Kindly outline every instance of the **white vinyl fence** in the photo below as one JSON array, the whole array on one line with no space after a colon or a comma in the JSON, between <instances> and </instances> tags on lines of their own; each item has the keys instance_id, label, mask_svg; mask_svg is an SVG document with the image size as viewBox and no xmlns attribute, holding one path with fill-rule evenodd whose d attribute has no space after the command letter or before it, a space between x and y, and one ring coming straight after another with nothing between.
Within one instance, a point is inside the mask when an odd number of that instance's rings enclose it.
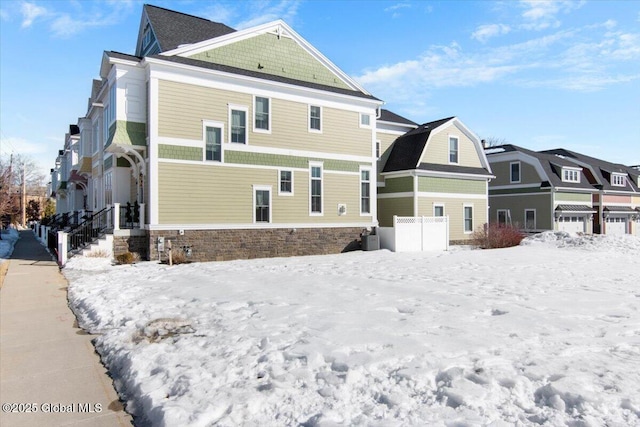
<instances>
[{"instance_id":1,"label":"white vinyl fence","mask_svg":"<svg viewBox=\"0 0 640 427\"><path fill-rule=\"evenodd\" d=\"M393 227L379 227L377 230L380 237L380 244L381 248L390 250L396 252L414 252L425 251L448 250L449 244L449 217L403 217L394 216L393 221Z\"/></svg>"}]
</instances>

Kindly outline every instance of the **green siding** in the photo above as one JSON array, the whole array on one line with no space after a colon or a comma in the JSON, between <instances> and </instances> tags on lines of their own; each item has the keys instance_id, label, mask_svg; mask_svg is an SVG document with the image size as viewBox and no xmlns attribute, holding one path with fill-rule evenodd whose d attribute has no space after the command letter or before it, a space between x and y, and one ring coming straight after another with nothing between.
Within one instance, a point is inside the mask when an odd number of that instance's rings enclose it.
<instances>
[{"instance_id":1,"label":"green siding","mask_svg":"<svg viewBox=\"0 0 640 427\"><path fill-rule=\"evenodd\" d=\"M182 160L202 161L204 157L202 148L196 147L190 147L162 144L158 144L158 152L159 158L167 159Z\"/></svg>"},{"instance_id":2,"label":"green siding","mask_svg":"<svg viewBox=\"0 0 640 427\"><path fill-rule=\"evenodd\" d=\"M518 188L502 189L497 190L490 187L489 190L489 194L492 195L514 194L527 193L550 193L550 188L542 189L538 187Z\"/></svg>"},{"instance_id":3,"label":"green siding","mask_svg":"<svg viewBox=\"0 0 640 427\"><path fill-rule=\"evenodd\" d=\"M113 143L127 145L146 146L146 124L137 122L121 121L119 120L110 126L109 131L109 136L105 147L107 147Z\"/></svg>"},{"instance_id":4,"label":"green siding","mask_svg":"<svg viewBox=\"0 0 640 427\"><path fill-rule=\"evenodd\" d=\"M314 161L323 162L323 169L327 170L349 172L358 172L360 165L367 165L369 164L350 161L316 158L301 157L284 155L246 152L227 150L224 153L224 163L259 165L282 167L301 168L308 168L310 161Z\"/></svg>"},{"instance_id":5,"label":"green siding","mask_svg":"<svg viewBox=\"0 0 640 427\"><path fill-rule=\"evenodd\" d=\"M267 74L285 77L303 81L347 89L352 89L292 39L288 37L279 37L274 34L263 34L191 56L191 58L208 62L226 65Z\"/></svg>"},{"instance_id":6,"label":"green siding","mask_svg":"<svg viewBox=\"0 0 640 427\"><path fill-rule=\"evenodd\" d=\"M586 204L590 205L592 200L592 193L565 193L559 192L555 194L555 201L557 202L561 201L576 202L583 202Z\"/></svg>"},{"instance_id":7,"label":"green siding","mask_svg":"<svg viewBox=\"0 0 640 427\"><path fill-rule=\"evenodd\" d=\"M104 160L104 170L106 170L110 169L113 165L113 155L109 156Z\"/></svg>"},{"instance_id":8,"label":"green siding","mask_svg":"<svg viewBox=\"0 0 640 427\"><path fill-rule=\"evenodd\" d=\"M411 197L403 197L401 198L390 198L378 199L377 204L379 225L383 227L389 227L393 226L393 215L402 216L414 216L414 199Z\"/></svg>"},{"instance_id":9,"label":"green siding","mask_svg":"<svg viewBox=\"0 0 640 427\"><path fill-rule=\"evenodd\" d=\"M229 150L224 150L224 163L229 164L240 164L305 169L309 167L309 162L322 162L324 170L347 172L359 172L361 166L369 166L371 164L352 161L282 155L249 152ZM159 146L159 157L166 159L202 161L203 157L202 148L196 147L190 147L161 144Z\"/></svg>"},{"instance_id":10,"label":"green siding","mask_svg":"<svg viewBox=\"0 0 640 427\"><path fill-rule=\"evenodd\" d=\"M378 193L382 194L385 193L410 192L413 191L413 177L401 177L397 178L386 178L384 187L378 187Z\"/></svg>"},{"instance_id":11,"label":"green siding","mask_svg":"<svg viewBox=\"0 0 640 427\"><path fill-rule=\"evenodd\" d=\"M486 190L486 181L469 180L450 178L424 177L418 177L418 191L423 192L455 193L460 194L485 194Z\"/></svg>"}]
</instances>

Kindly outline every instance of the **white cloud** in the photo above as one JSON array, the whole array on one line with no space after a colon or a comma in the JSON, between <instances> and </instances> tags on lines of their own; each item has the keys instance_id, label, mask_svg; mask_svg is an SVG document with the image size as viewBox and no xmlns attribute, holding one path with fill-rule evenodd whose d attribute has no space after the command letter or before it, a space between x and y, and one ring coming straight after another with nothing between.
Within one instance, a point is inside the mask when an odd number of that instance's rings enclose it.
<instances>
[{"instance_id":1,"label":"white cloud","mask_svg":"<svg viewBox=\"0 0 640 427\"><path fill-rule=\"evenodd\" d=\"M22 28L26 28L30 27L37 18L48 15L48 13L46 9L33 3L23 2L21 5L21 11L23 18L22 25L21 23Z\"/></svg>"},{"instance_id":2,"label":"white cloud","mask_svg":"<svg viewBox=\"0 0 640 427\"><path fill-rule=\"evenodd\" d=\"M502 34L506 34L510 32L511 28L507 25L501 24L490 24L486 25L481 25L472 33L471 38L475 39L483 43L487 41L488 39Z\"/></svg>"},{"instance_id":3,"label":"white cloud","mask_svg":"<svg viewBox=\"0 0 640 427\"><path fill-rule=\"evenodd\" d=\"M217 3L212 5L206 9L202 12L201 16L212 21L226 24L231 22L236 10L235 8L229 7L220 3Z\"/></svg>"},{"instance_id":4,"label":"white cloud","mask_svg":"<svg viewBox=\"0 0 640 427\"><path fill-rule=\"evenodd\" d=\"M400 10L405 9L411 8L411 4L403 2L402 3L398 3L391 6L384 8L384 12L392 14L392 18L397 18L401 16Z\"/></svg>"},{"instance_id":5,"label":"white cloud","mask_svg":"<svg viewBox=\"0 0 640 427\"><path fill-rule=\"evenodd\" d=\"M561 13L568 13L581 7L585 4L584 0L579 1L565 0L521 0L519 6L524 9L521 15L525 22L520 27L527 30L534 30L538 31L550 28L555 28L559 27L561 23L557 16Z\"/></svg>"}]
</instances>

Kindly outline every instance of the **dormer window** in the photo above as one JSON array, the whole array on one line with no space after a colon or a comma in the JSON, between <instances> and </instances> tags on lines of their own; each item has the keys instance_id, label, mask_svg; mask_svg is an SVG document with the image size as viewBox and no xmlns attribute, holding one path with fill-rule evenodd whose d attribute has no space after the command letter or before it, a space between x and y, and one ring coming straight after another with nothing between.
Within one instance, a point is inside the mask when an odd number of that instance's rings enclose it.
<instances>
[{"instance_id":1,"label":"dormer window","mask_svg":"<svg viewBox=\"0 0 640 427\"><path fill-rule=\"evenodd\" d=\"M562 180L564 182L580 183L580 171L579 169L575 169L563 168L562 171L563 171Z\"/></svg>"},{"instance_id":2,"label":"dormer window","mask_svg":"<svg viewBox=\"0 0 640 427\"><path fill-rule=\"evenodd\" d=\"M625 187L626 185L626 176L623 174L617 174L615 173L611 175L611 184L612 186Z\"/></svg>"},{"instance_id":3,"label":"dormer window","mask_svg":"<svg viewBox=\"0 0 640 427\"><path fill-rule=\"evenodd\" d=\"M151 43L152 39L152 34L151 29L149 24L148 23L144 31L142 43L142 49L146 49L147 46Z\"/></svg>"}]
</instances>

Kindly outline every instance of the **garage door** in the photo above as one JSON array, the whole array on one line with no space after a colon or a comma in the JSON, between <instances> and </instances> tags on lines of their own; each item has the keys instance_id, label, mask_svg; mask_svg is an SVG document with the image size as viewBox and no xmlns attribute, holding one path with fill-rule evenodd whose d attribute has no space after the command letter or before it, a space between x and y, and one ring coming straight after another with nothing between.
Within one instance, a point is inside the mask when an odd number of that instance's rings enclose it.
<instances>
[{"instance_id":1,"label":"garage door","mask_svg":"<svg viewBox=\"0 0 640 427\"><path fill-rule=\"evenodd\" d=\"M558 223L558 231L564 231L570 233L585 233L585 216L565 216L559 218Z\"/></svg>"},{"instance_id":2,"label":"garage door","mask_svg":"<svg viewBox=\"0 0 640 427\"><path fill-rule=\"evenodd\" d=\"M605 234L612 235L622 235L626 234L626 218L618 217L610 217L605 219L606 225Z\"/></svg>"}]
</instances>

